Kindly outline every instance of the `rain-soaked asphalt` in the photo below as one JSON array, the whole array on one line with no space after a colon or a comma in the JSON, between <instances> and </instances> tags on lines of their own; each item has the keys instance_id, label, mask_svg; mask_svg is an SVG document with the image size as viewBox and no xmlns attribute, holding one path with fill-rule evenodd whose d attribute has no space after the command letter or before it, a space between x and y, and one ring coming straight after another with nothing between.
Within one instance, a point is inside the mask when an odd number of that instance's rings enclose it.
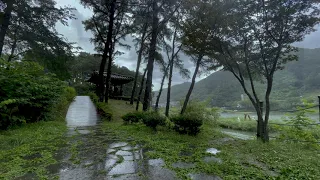
<instances>
[{"instance_id":1,"label":"rain-soaked asphalt","mask_svg":"<svg viewBox=\"0 0 320 180\"><path fill-rule=\"evenodd\" d=\"M115 180L137 180L144 179L157 180L164 179L168 180L177 178L174 172L168 169L164 168L165 162L161 159L148 159L144 158L145 151L139 145L132 147L130 144L130 140L123 142L118 139L112 132L102 128L99 124L99 117L95 107L89 97L85 96L77 96L75 100L70 106L66 118L69 130L67 136L70 140L67 147L61 149L55 154L55 158L59 163L47 167L52 176L64 180L102 180L106 179Z\"/></svg>"}]
</instances>

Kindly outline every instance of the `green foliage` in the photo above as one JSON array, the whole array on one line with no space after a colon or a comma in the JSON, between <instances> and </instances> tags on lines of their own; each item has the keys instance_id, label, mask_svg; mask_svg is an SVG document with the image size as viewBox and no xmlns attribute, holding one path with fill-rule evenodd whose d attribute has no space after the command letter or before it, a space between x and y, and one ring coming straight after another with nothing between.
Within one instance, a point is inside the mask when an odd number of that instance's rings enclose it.
<instances>
[{"instance_id":1,"label":"green foliage","mask_svg":"<svg viewBox=\"0 0 320 180\"><path fill-rule=\"evenodd\" d=\"M73 101L75 97L77 94L76 90L72 87L66 87L64 90L63 96L65 97L68 102L69 102Z\"/></svg>"},{"instance_id":2,"label":"green foliage","mask_svg":"<svg viewBox=\"0 0 320 180\"><path fill-rule=\"evenodd\" d=\"M87 95L95 90L95 86L88 83L84 83L80 84L81 83L77 84L79 83L75 84L72 84L72 88L73 87L76 89L77 95L84 96L82 95Z\"/></svg>"},{"instance_id":3,"label":"green foliage","mask_svg":"<svg viewBox=\"0 0 320 180\"><path fill-rule=\"evenodd\" d=\"M256 132L257 128L257 122L254 120L246 120L242 118L221 118L217 121L217 125L220 127L230 129L245 131ZM274 132L276 131L275 126L270 124L268 127L269 128L269 132ZM282 122L274 121L270 121L273 123L280 123Z\"/></svg>"},{"instance_id":4,"label":"green foliage","mask_svg":"<svg viewBox=\"0 0 320 180\"><path fill-rule=\"evenodd\" d=\"M53 104L49 112L48 114L47 112L46 119L49 120L54 120L58 118L56 117L59 117L64 120L66 113L66 108L74 99L77 94L76 93L75 89L71 87L65 87L64 90L59 98L55 104Z\"/></svg>"},{"instance_id":5,"label":"green foliage","mask_svg":"<svg viewBox=\"0 0 320 180\"><path fill-rule=\"evenodd\" d=\"M110 121L112 120L113 115L112 111L108 105L106 103L102 102L97 102L96 104L98 113L99 113L102 118L107 120Z\"/></svg>"},{"instance_id":6,"label":"green foliage","mask_svg":"<svg viewBox=\"0 0 320 180\"><path fill-rule=\"evenodd\" d=\"M309 109L315 105L304 100L305 107L297 107L298 111L296 111L293 115L289 116L289 119L286 119L285 122L288 126L279 126L278 124L277 128L280 132L279 138L282 140L287 141L285 140L294 141L300 141L312 144L312 145L319 146L316 142L318 142L320 139L319 135L320 129L319 125L311 125L309 124L314 124L316 123L305 114L309 113L314 111Z\"/></svg>"},{"instance_id":7,"label":"green foliage","mask_svg":"<svg viewBox=\"0 0 320 180\"><path fill-rule=\"evenodd\" d=\"M24 174L30 173L35 174L40 179L49 179L47 168L50 165L57 163L55 158L58 148L66 146L66 137L64 136L67 130L65 123L65 117L69 104L73 100L76 93L74 89L67 86L60 97L52 107L48 113L48 119L51 121L44 122L44 121L36 123L26 124L18 128L14 128L4 131L0 131L0 174L0 179L15 179ZM36 157L28 159L36 154Z\"/></svg>"},{"instance_id":8,"label":"green foliage","mask_svg":"<svg viewBox=\"0 0 320 180\"><path fill-rule=\"evenodd\" d=\"M166 117L162 115L161 115L157 112L145 112L143 118L143 122L146 126L150 127L155 130L158 125L163 126L166 124Z\"/></svg>"},{"instance_id":9,"label":"green foliage","mask_svg":"<svg viewBox=\"0 0 320 180\"><path fill-rule=\"evenodd\" d=\"M6 33L6 39L4 42L4 46L10 54L9 55L8 61L17 60L23 57L23 60L37 62L45 67L48 71L56 74L59 79L68 79L70 75L68 63L73 57L74 44L66 41L66 39L59 34L55 27L58 22L62 25L68 25L68 20L74 19L73 13L75 9L70 7L56 6L56 2L53 0L38 0L36 3L31 0L27 0L23 1L13 1L13 7L14 6L10 20L10 24Z\"/></svg>"},{"instance_id":10,"label":"green foliage","mask_svg":"<svg viewBox=\"0 0 320 180\"><path fill-rule=\"evenodd\" d=\"M113 117L113 111L109 106L109 105L103 102L99 102L99 98L98 97L95 93L91 92L90 92L87 94L96 106L97 110L99 114L102 118L108 120L106 121L111 121Z\"/></svg>"},{"instance_id":11,"label":"green foliage","mask_svg":"<svg viewBox=\"0 0 320 180\"><path fill-rule=\"evenodd\" d=\"M209 101L204 101L202 102L195 100L189 102L187 107L185 113L190 114L194 116L196 116L200 118L205 122L210 123L214 123L219 119L220 115L220 109L218 108L209 108Z\"/></svg>"},{"instance_id":12,"label":"green foliage","mask_svg":"<svg viewBox=\"0 0 320 180\"><path fill-rule=\"evenodd\" d=\"M198 114L187 113L185 113L182 115L173 116L170 120L174 123L174 129L178 132L183 133L187 133L193 135L195 135L199 133L200 131L200 127L201 127L203 123L203 119L199 116L196 115Z\"/></svg>"},{"instance_id":13,"label":"green foliage","mask_svg":"<svg viewBox=\"0 0 320 180\"><path fill-rule=\"evenodd\" d=\"M137 111L136 112L132 112L128 113L123 116L122 117L123 120L128 123L137 123L141 120L144 119L145 114L143 112Z\"/></svg>"},{"instance_id":14,"label":"green foliage","mask_svg":"<svg viewBox=\"0 0 320 180\"><path fill-rule=\"evenodd\" d=\"M257 128L256 121L252 120L246 120L234 118L222 118L217 122L218 126L219 126L223 128L238 130L246 131L255 132Z\"/></svg>"},{"instance_id":15,"label":"green foliage","mask_svg":"<svg viewBox=\"0 0 320 180\"><path fill-rule=\"evenodd\" d=\"M186 133L195 135L198 134L203 123L209 124L213 126L215 126L217 120L219 119L220 115L220 109L218 108L208 108L209 102L210 101L206 101L202 102L193 100L189 102L185 112L183 115L177 114L179 113L174 113L175 108L172 108L172 113L170 114L174 114L170 119L170 121L175 125L173 125L175 130L181 133Z\"/></svg>"},{"instance_id":16,"label":"green foliage","mask_svg":"<svg viewBox=\"0 0 320 180\"><path fill-rule=\"evenodd\" d=\"M66 86L63 82L56 78L55 75L49 73L45 73L42 67L36 63L30 62L9 62L0 61L0 102L1 106L0 108L1 122L0 129L5 129L11 126L48 119L49 113L53 106L57 104L62 94L67 93L68 95L67 101L69 101L74 91L70 89L64 90Z\"/></svg>"},{"instance_id":17,"label":"green foliage","mask_svg":"<svg viewBox=\"0 0 320 180\"><path fill-rule=\"evenodd\" d=\"M90 92L87 94L93 102L95 104L97 104L99 102L99 98L94 92Z\"/></svg>"}]
</instances>

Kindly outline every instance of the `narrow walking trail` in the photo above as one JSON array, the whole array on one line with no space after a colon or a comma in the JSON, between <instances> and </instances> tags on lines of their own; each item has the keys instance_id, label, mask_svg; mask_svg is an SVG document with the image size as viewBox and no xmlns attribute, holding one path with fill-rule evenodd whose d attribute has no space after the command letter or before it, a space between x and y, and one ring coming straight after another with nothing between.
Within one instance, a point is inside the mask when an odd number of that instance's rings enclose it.
<instances>
[{"instance_id":1,"label":"narrow walking trail","mask_svg":"<svg viewBox=\"0 0 320 180\"><path fill-rule=\"evenodd\" d=\"M93 126L97 124L98 118L96 108L91 100L88 96L77 96L70 106L68 110L66 118L68 127L74 127L89 126Z\"/></svg>"},{"instance_id":2,"label":"narrow walking trail","mask_svg":"<svg viewBox=\"0 0 320 180\"><path fill-rule=\"evenodd\" d=\"M48 167L48 171L52 174L52 178L58 178L62 180L124 180L135 180L146 179L159 180L164 179L168 180L172 179L176 179L175 173L163 167L166 166L162 159L145 159L143 154L146 152L139 145L131 146L129 138L126 142L122 141L104 126L102 126L96 108L88 96L77 96L74 101L70 106L66 118L68 129L67 137L68 139L67 147L61 148L56 154L55 159L59 162L56 164Z\"/></svg>"}]
</instances>

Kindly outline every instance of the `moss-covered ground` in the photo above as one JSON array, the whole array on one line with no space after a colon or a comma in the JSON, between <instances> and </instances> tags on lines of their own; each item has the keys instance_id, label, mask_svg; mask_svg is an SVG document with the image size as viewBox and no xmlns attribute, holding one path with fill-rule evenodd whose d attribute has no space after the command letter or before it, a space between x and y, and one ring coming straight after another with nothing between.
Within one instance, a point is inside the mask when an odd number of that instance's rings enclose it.
<instances>
[{"instance_id":1,"label":"moss-covered ground","mask_svg":"<svg viewBox=\"0 0 320 180\"><path fill-rule=\"evenodd\" d=\"M28 174L33 177L37 177L40 179L44 179L48 178L48 173L46 167L50 165L56 163L54 156L55 151L64 146L66 142L63 137L67 129L64 121L51 121L47 122L40 122L31 124L27 124L19 128L6 131L0 132L0 179L12 179L16 177L23 176Z\"/></svg>"}]
</instances>

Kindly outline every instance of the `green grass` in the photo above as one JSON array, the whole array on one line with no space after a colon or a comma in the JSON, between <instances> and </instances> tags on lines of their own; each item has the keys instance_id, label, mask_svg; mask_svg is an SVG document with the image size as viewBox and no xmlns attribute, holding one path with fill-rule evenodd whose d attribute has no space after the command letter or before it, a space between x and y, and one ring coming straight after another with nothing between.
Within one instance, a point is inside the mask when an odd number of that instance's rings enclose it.
<instances>
[{"instance_id":1,"label":"green grass","mask_svg":"<svg viewBox=\"0 0 320 180\"><path fill-rule=\"evenodd\" d=\"M245 131L256 132L257 126L257 122L254 120L245 120L242 118L239 119L235 117L233 118L219 118L217 121L217 125L223 128L238 130ZM275 132L276 130L274 125L269 125L269 131L271 132ZM271 120L270 123L282 123L279 121Z\"/></svg>"},{"instance_id":2,"label":"green grass","mask_svg":"<svg viewBox=\"0 0 320 180\"><path fill-rule=\"evenodd\" d=\"M66 146L67 139L64 137L67 130L65 119L65 116L69 105L75 96L75 92L72 88L68 88L66 92L61 97L60 101L53 106L48 116L49 121L42 121L35 123L20 125L5 131L0 131L0 179L13 179L29 173L34 174L39 179L49 179L48 175L47 166L57 163L54 157L54 153L60 148Z\"/></svg>"},{"instance_id":3,"label":"green grass","mask_svg":"<svg viewBox=\"0 0 320 180\"><path fill-rule=\"evenodd\" d=\"M31 124L27 124L20 128L11 130L5 131L0 132L0 179L12 179L23 175L27 173L34 173L40 178L46 178L47 171L46 166L56 163L55 159L53 157L53 153L60 147L65 144L65 140L66 139L62 138L66 131L65 122L61 121L52 121L48 122L40 122Z\"/></svg>"},{"instance_id":4,"label":"green grass","mask_svg":"<svg viewBox=\"0 0 320 180\"><path fill-rule=\"evenodd\" d=\"M227 136L220 133L219 129L207 123L203 124L202 131L196 136L181 135L165 127L159 127L156 132L140 123L129 125L124 125L123 121L120 117L126 113L134 111L133 107L121 101L115 101L111 100L109 105L113 112L114 117L111 122L103 121L104 130L112 131L123 140L134 139L133 144L140 144L146 149L152 150L147 153L147 158L161 158L165 160L167 167L175 171L178 177L184 179L188 178L187 174L191 172L200 172L217 175L224 179L277 179L271 175L276 174L278 179L318 179L320 172L318 169L320 166L320 155L319 151L305 144L300 144L287 142L272 141L266 144L254 140L246 141L228 138L225 142ZM207 148L216 148L222 151L215 156L223 160L223 164L213 163L204 163L203 158L210 155L205 153ZM179 169L172 167L172 163L180 161L194 163L196 167L188 169ZM181 154L190 154L190 156L184 156Z\"/></svg>"}]
</instances>

